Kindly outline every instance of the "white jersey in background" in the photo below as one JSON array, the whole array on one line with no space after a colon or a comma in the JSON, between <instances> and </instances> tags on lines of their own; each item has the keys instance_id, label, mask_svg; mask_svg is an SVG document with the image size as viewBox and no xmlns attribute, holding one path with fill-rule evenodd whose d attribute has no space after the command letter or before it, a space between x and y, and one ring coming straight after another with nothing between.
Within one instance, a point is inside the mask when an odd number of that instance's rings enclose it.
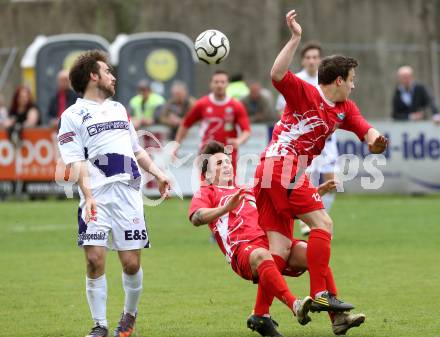
<instances>
[{"instance_id":1,"label":"white jersey in background","mask_svg":"<svg viewBox=\"0 0 440 337\"><path fill-rule=\"evenodd\" d=\"M77 161L88 160L88 166L90 178L90 188L94 189L112 182L122 182L138 189L140 189L141 177L134 153L141 150L135 130L127 115L125 107L118 102L107 100L100 104L94 101L79 98L74 105L70 107L62 114L59 127L58 138L59 147L62 158L66 165Z\"/></svg>"},{"instance_id":2,"label":"white jersey in background","mask_svg":"<svg viewBox=\"0 0 440 337\"><path fill-rule=\"evenodd\" d=\"M125 107L117 102L106 100L101 104L97 102L83 99L78 99L75 104L68 108L61 116L58 137L59 148L63 160L66 165L74 162L87 160L90 188L97 205L97 216L85 224L85 210L86 204L82 191L80 190L80 202L78 212L78 246L86 245L111 247L117 250L131 250L149 247L149 240L144 217L143 204L140 190L141 176L134 153L141 150L135 130L127 115ZM110 233L113 238L110 245Z\"/></svg>"},{"instance_id":3,"label":"white jersey in background","mask_svg":"<svg viewBox=\"0 0 440 337\"><path fill-rule=\"evenodd\" d=\"M318 75L317 72L315 76L311 76L307 73L305 69L303 69L303 70L295 74L296 76L314 86L317 87L318 83ZM286 102L283 95L279 94L277 98L276 104L275 108L277 112L281 112L285 109Z\"/></svg>"},{"instance_id":4,"label":"white jersey in background","mask_svg":"<svg viewBox=\"0 0 440 337\"><path fill-rule=\"evenodd\" d=\"M318 73L315 73L317 74L313 76L309 75L305 69L304 69L297 73L296 72L296 76L312 85L316 87L318 86Z\"/></svg>"}]
</instances>

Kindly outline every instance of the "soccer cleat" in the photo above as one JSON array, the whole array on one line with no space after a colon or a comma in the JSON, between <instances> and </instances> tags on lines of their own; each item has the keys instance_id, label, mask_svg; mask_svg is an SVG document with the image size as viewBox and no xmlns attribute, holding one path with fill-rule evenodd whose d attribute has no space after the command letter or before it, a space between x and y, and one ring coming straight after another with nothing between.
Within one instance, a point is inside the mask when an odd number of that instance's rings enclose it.
<instances>
[{"instance_id":1,"label":"soccer cleat","mask_svg":"<svg viewBox=\"0 0 440 337\"><path fill-rule=\"evenodd\" d=\"M311 321L311 319L308 313L313 300L310 296L307 296L302 300L297 299L294 303L294 314L297 318L298 322L302 325L305 325Z\"/></svg>"},{"instance_id":2,"label":"soccer cleat","mask_svg":"<svg viewBox=\"0 0 440 337\"><path fill-rule=\"evenodd\" d=\"M332 329L334 334L337 335L345 335L347 331L351 328L360 326L365 320L366 316L362 314L336 313L332 325Z\"/></svg>"},{"instance_id":3,"label":"soccer cleat","mask_svg":"<svg viewBox=\"0 0 440 337\"><path fill-rule=\"evenodd\" d=\"M276 337L285 337L277 331L278 323L270 317L258 316L254 314L248 317L247 323L247 327L253 331L257 331L261 336Z\"/></svg>"},{"instance_id":4,"label":"soccer cleat","mask_svg":"<svg viewBox=\"0 0 440 337\"><path fill-rule=\"evenodd\" d=\"M313 312L327 311L340 312L348 311L354 309L353 305L349 303L346 303L338 299L334 296L330 294L326 291L324 292L313 300L310 306L310 311Z\"/></svg>"},{"instance_id":5,"label":"soccer cleat","mask_svg":"<svg viewBox=\"0 0 440 337\"><path fill-rule=\"evenodd\" d=\"M127 337L131 336L134 330L135 320L136 320L136 316L132 316L131 314L126 313L122 313L121 318L114 332L114 337Z\"/></svg>"},{"instance_id":6,"label":"soccer cleat","mask_svg":"<svg viewBox=\"0 0 440 337\"><path fill-rule=\"evenodd\" d=\"M108 329L105 327L98 324L96 326L92 328L88 335L85 337L108 337Z\"/></svg>"}]
</instances>

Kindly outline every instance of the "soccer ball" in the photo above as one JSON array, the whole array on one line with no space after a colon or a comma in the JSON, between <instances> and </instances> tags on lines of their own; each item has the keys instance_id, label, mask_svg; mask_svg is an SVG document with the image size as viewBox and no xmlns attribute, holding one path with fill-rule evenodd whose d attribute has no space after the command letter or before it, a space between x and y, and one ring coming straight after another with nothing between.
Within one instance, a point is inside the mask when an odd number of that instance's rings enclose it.
<instances>
[{"instance_id":1,"label":"soccer ball","mask_svg":"<svg viewBox=\"0 0 440 337\"><path fill-rule=\"evenodd\" d=\"M230 46L228 38L220 31L211 29L203 32L196 38L195 43L195 50L199 60L208 64L218 64L222 62L229 54Z\"/></svg>"}]
</instances>

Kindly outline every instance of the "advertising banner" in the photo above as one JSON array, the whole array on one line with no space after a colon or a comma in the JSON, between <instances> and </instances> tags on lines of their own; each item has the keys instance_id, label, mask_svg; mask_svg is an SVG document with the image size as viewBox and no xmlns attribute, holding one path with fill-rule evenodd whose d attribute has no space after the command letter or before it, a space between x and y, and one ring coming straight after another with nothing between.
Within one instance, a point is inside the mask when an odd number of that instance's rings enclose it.
<instances>
[{"instance_id":1,"label":"advertising banner","mask_svg":"<svg viewBox=\"0 0 440 337\"><path fill-rule=\"evenodd\" d=\"M383 155L370 155L367 144L360 142L354 134L340 130L336 132L339 156L336 175L341 183L339 191L353 193L440 193L440 127L430 122L407 123L383 122L372 122L389 140L389 147ZM62 184L55 185L54 178L58 156L55 130L42 128L24 130L22 142L20 147L15 146L9 139L6 131L0 131L0 183L7 194L12 192L12 182L21 181L27 183L23 192L49 194L62 191ZM154 159L158 166L167 172L173 183L173 194L180 196L191 196L199 187L199 172L196 159L199 151L200 137L198 128L191 129L178 151L177 158L173 157L174 144L169 139L169 129L162 126L155 126L145 130L138 131L140 141ZM237 183L252 185L255 168L258 164L260 155L270 140L271 128L265 125L252 125L252 136L239 150L237 174ZM158 191L153 177L145 175L144 195L158 197ZM59 172L64 172L64 167L58 167Z\"/></svg>"},{"instance_id":2,"label":"advertising banner","mask_svg":"<svg viewBox=\"0 0 440 337\"><path fill-rule=\"evenodd\" d=\"M53 181L57 158L56 132L53 129L39 128L27 129L23 130L22 138L22 142L20 147L15 146L9 139L6 131L0 131L0 181L13 181L17 180L28 181Z\"/></svg>"},{"instance_id":3,"label":"advertising banner","mask_svg":"<svg viewBox=\"0 0 440 337\"><path fill-rule=\"evenodd\" d=\"M343 131L337 132L339 154L351 159L351 167L358 165L359 169L353 177L344 181L344 190L348 192L362 193L367 192L392 193L431 193L440 192L440 127L430 122L387 122L383 121L372 123L378 130L385 134L389 141L389 146L381 161L372 161L376 157L369 154L367 143L361 143L354 134ZM344 167L344 158L339 158L342 162L341 173L343 177L349 175L347 162Z\"/></svg>"}]
</instances>

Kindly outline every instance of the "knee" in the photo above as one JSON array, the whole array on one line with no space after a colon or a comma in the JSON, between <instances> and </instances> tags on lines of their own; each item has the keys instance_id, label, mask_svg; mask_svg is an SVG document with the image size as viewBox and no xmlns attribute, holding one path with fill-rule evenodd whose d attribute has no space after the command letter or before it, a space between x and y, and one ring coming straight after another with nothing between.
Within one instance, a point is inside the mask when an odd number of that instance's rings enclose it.
<instances>
[{"instance_id":1,"label":"knee","mask_svg":"<svg viewBox=\"0 0 440 337\"><path fill-rule=\"evenodd\" d=\"M123 264L123 271L125 274L132 275L136 274L139 271L140 267L140 263L137 261L125 261Z\"/></svg>"},{"instance_id":2,"label":"knee","mask_svg":"<svg viewBox=\"0 0 440 337\"><path fill-rule=\"evenodd\" d=\"M333 223L332 219L328 216L322 221L323 227L323 229L330 233L333 233Z\"/></svg>"},{"instance_id":3,"label":"knee","mask_svg":"<svg viewBox=\"0 0 440 337\"><path fill-rule=\"evenodd\" d=\"M288 243L281 243L273 245L270 248L272 254L273 254L277 255L281 257L285 260L287 260L290 254L291 247L291 243L287 244Z\"/></svg>"},{"instance_id":4,"label":"knee","mask_svg":"<svg viewBox=\"0 0 440 337\"><path fill-rule=\"evenodd\" d=\"M292 269L299 270L307 270L308 266L307 261L307 244L304 242L298 242L292 249L292 251L288 261L287 262L287 266Z\"/></svg>"},{"instance_id":5,"label":"knee","mask_svg":"<svg viewBox=\"0 0 440 337\"><path fill-rule=\"evenodd\" d=\"M262 249L257 249L251 253L249 261L252 271L254 275L257 275L257 269L263 261L270 260L272 260L272 257L269 251L265 249L261 248Z\"/></svg>"},{"instance_id":6,"label":"knee","mask_svg":"<svg viewBox=\"0 0 440 337\"><path fill-rule=\"evenodd\" d=\"M104 268L104 259L102 255L98 253L92 253L88 254L86 259L87 265L87 269L89 273L94 274L103 272Z\"/></svg>"},{"instance_id":7,"label":"knee","mask_svg":"<svg viewBox=\"0 0 440 337\"><path fill-rule=\"evenodd\" d=\"M311 225L312 228L316 228L324 230L330 233L333 233L333 222L331 218L326 214L325 216L320 218L316 223L312 224Z\"/></svg>"},{"instance_id":8,"label":"knee","mask_svg":"<svg viewBox=\"0 0 440 337\"><path fill-rule=\"evenodd\" d=\"M254 257L255 265L257 265L257 266L261 263L266 260L272 260L272 257L269 251L265 250L257 251Z\"/></svg>"}]
</instances>

